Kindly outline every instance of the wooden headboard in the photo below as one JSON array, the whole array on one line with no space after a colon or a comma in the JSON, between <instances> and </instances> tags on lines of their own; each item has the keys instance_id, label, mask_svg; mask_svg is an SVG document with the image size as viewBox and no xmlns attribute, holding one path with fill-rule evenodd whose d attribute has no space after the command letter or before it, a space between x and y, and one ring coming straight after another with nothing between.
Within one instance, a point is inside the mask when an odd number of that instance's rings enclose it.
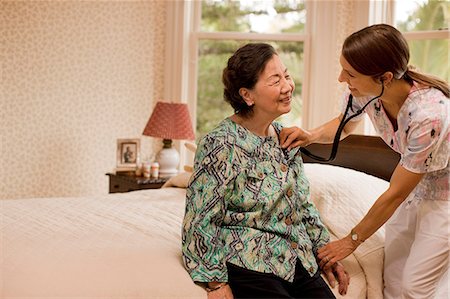
<instances>
[{"instance_id":1,"label":"wooden headboard","mask_svg":"<svg viewBox=\"0 0 450 299\"><path fill-rule=\"evenodd\" d=\"M330 162L320 162L306 156L302 152L302 158L305 163L317 163L334 165L349 168L367 173L385 180L388 182L401 156L391 149L380 137L360 135L350 135L340 142L335 160ZM329 157L332 146L331 144L312 144L306 147L311 153L324 157Z\"/></svg>"}]
</instances>

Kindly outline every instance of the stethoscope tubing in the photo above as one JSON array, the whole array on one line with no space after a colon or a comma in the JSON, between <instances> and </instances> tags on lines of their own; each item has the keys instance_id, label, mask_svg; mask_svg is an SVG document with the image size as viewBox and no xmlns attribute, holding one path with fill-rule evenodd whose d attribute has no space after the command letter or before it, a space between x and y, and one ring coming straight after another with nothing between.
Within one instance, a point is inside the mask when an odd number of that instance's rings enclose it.
<instances>
[{"instance_id":1,"label":"stethoscope tubing","mask_svg":"<svg viewBox=\"0 0 450 299\"><path fill-rule=\"evenodd\" d=\"M346 124L352 119L361 114L370 103L379 98L383 95L384 91L384 84L382 81L382 88L381 93L377 96L369 100L363 107L347 118L347 115L350 109L353 111L352 104L353 98L352 94L349 95L349 99L343 116L341 120L335 135L333 142L331 153L329 158L325 158L313 154L305 148L301 146L300 151L307 156L315 160L323 162L327 162L335 160L337 153L338 148L341 134Z\"/></svg>"}]
</instances>

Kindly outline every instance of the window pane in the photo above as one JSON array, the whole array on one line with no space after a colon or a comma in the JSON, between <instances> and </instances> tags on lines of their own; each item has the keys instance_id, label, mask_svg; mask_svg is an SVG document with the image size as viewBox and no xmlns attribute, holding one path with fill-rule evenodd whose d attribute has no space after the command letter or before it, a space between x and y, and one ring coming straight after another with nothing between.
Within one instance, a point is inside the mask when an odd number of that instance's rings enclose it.
<instances>
[{"instance_id":1,"label":"window pane","mask_svg":"<svg viewBox=\"0 0 450 299\"><path fill-rule=\"evenodd\" d=\"M303 33L306 21L305 0L226 0L222 1L214 0L204 0L202 4L201 31L212 32L228 31L239 32L276 33L288 32Z\"/></svg>"},{"instance_id":2,"label":"window pane","mask_svg":"<svg viewBox=\"0 0 450 299\"><path fill-rule=\"evenodd\" d=\"M233 114L233 110L229 104L223 100L223 85L221 80L222 72L229 58L237 48L249 42L250 41L215 41L201 40L199 44L198 92L197 103L197 122L196 135L198 139L217 126L220 121ZM286 125L301 124L302 107L301 94L304 70L303 55L303 42L268 42L276 49L281 59L289 71L294 80L296 87L291 112L282 116L279 120Z\"/></svg>"},{"instance_id":3,"label":"window pane","mask_svg":"<svg viewBox=\"0 0 450 299\"><path fill-rule=\"evenodd\" d=\"M450 21L450 4L448 1L436 0L395 0L395 17L396 27L404 32L409 31L437 30L447 28Z\"/></svg>"},{"instance_id":4,"label":"window pane","mask_svg":"<svg viewBox=\"0 0 450 299\"><path fill-rule=\"evenodd\" d=\"M414 66L426 73L432 74L449 82L450 82L449 59L449 40L415 40L411 41L408 41L409 46L411 55L409 64Z\"/></svg>"}]
</instances>

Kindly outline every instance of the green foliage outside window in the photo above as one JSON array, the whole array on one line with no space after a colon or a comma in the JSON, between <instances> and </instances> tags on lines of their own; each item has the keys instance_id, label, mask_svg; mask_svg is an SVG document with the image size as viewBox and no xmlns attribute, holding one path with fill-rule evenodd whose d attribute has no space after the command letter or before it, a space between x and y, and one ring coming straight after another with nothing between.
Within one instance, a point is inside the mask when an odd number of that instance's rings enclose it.
<instances>
[{"instance_id":1,"label":"green foliage outside window","mask_svg":"<svg viewBox=\"0 0 450 299\"><path fill-rule=\"evenodd\" d=\"M251 18L257 16L263 16L272 10L283 19L295 20L286 27L277 28L277 22L273 22L263 28L279 33L300 33L304 31L306 12L303 1L293 0L236 1L228 0L223 1L206 0L202 2L202 11L201 30L207 32L221 32L225 31L242 32L261 32L251 23ZM220 40L200 40L199 47L197 113L197 138L200 138L215 127L220 121L233 113L232 108L223 99L223 86L221 81L222 71L226 64L228 59L238 47L250 41ZM449 54L449 40L432 39L434 40L415 40L409 41L411 56L410 63L423 71L450 81ZM278 52L294 80L296 87L291 113L283 116L280 120L287 125L300 125L302 113L301 91L303 83L304 69L303 42L280 42L268 41ZM405 21L396 23L396 27L403 32L447 28L450 21L450 5L449 1L428 0L423 2ZM265 10L259 9L261 3L270 3L273 7Z\"/></svg>"},{"instance_id":2,"label":"green foliage outside window","mask_svg":"<svg viewBox=\"0 0 450 299\"><path fill-rule=\"evenodd\" d=\"M416 67L420 70L427 73L432 74L450 82L449 51L449 39L432 39L428 40L412 40L408 42L410 49L411 56L410 60L410 64ZM397 22L396 27L403 32L416 31L435 30L447 28L450 23L450 2L444 1L429 0L419 5L417 9L403 22Z\"/></svg>"},{"instance_id":3,"label":"green foliage outside window","mask_svg":"<svg viewBox=\"0 0 450 299\"><path fill-rule=\"evenodd\" d=\"M220 121L229 116L234 112L229 104L223 100L223 87L221 79L222 73L228 59L240 46L253 41L217 40L200 40L199 45L197 104L197 138L200 138L217 126ZM242 32L252 32L252 26L249 18L250 14L262 15L267 12L251 6L241 6L240 1L202 1L202 15L201 30L213 32L227 31ZM303 78L303 42L282 42L266 41L276 49L292 76L296 85L296 89L291 113L279 120L291 124L300 124L301 110L301 93ZM273 2L273 7L278 14L290 14L295 13L297 17L305 14L305 9L303 1L278 0ZM304 22L298 21L287 27L280 29L281 32L302 32L304 28Z\"/></svg>"},{"instance_id":4,"label":"green foliage outside window","mask_svg":"<svg viewBox=\"0 0 450 299\"><path fill-rule=\"evenodd\" d=\"M233 114L232 108L223 98L222 72L229 58L235 50L250 41L200 41L200 47L198 80L198 84L197 119L197 137L199 138L214 128L223 119ZM287 125L291 125L295 124L300 125L301 121L301 109L302 105L300 97L303 81L303 43L279 42L266 42L272 45L276 49L294 80L296 88L292 105L292 109L290 113L281 117L280 120Z\"/></svg>"}]
</instances>

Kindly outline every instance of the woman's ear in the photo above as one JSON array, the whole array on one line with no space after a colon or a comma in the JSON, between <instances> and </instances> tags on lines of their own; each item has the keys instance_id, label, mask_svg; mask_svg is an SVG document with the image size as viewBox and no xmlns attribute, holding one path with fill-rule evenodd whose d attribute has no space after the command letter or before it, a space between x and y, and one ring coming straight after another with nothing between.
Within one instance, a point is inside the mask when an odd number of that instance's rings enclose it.
<instances>
[{"instance_id":1,"label":"woman's ear","mask_svg":"<svg viewBox=\"0 0 450 299\"><path fill-rule=\"evenodd\" d=\"M380 82L381 82L386 85L389 85L391 82L393 78L394 77L392 72L385 72L380 78Z\"/></svg>"},{"instance_id":2,"label":"woman's ear","mask_svg":"<svg viewBox=\"0 0 450 299\"><path fill-rule=\"evenodd\" d=\"M241 96L248 106L253 106L254 104L254 102L252 98L251 92L246 88L240 88L239 91L240 96Z\"/></svg>"}]
</instances>

